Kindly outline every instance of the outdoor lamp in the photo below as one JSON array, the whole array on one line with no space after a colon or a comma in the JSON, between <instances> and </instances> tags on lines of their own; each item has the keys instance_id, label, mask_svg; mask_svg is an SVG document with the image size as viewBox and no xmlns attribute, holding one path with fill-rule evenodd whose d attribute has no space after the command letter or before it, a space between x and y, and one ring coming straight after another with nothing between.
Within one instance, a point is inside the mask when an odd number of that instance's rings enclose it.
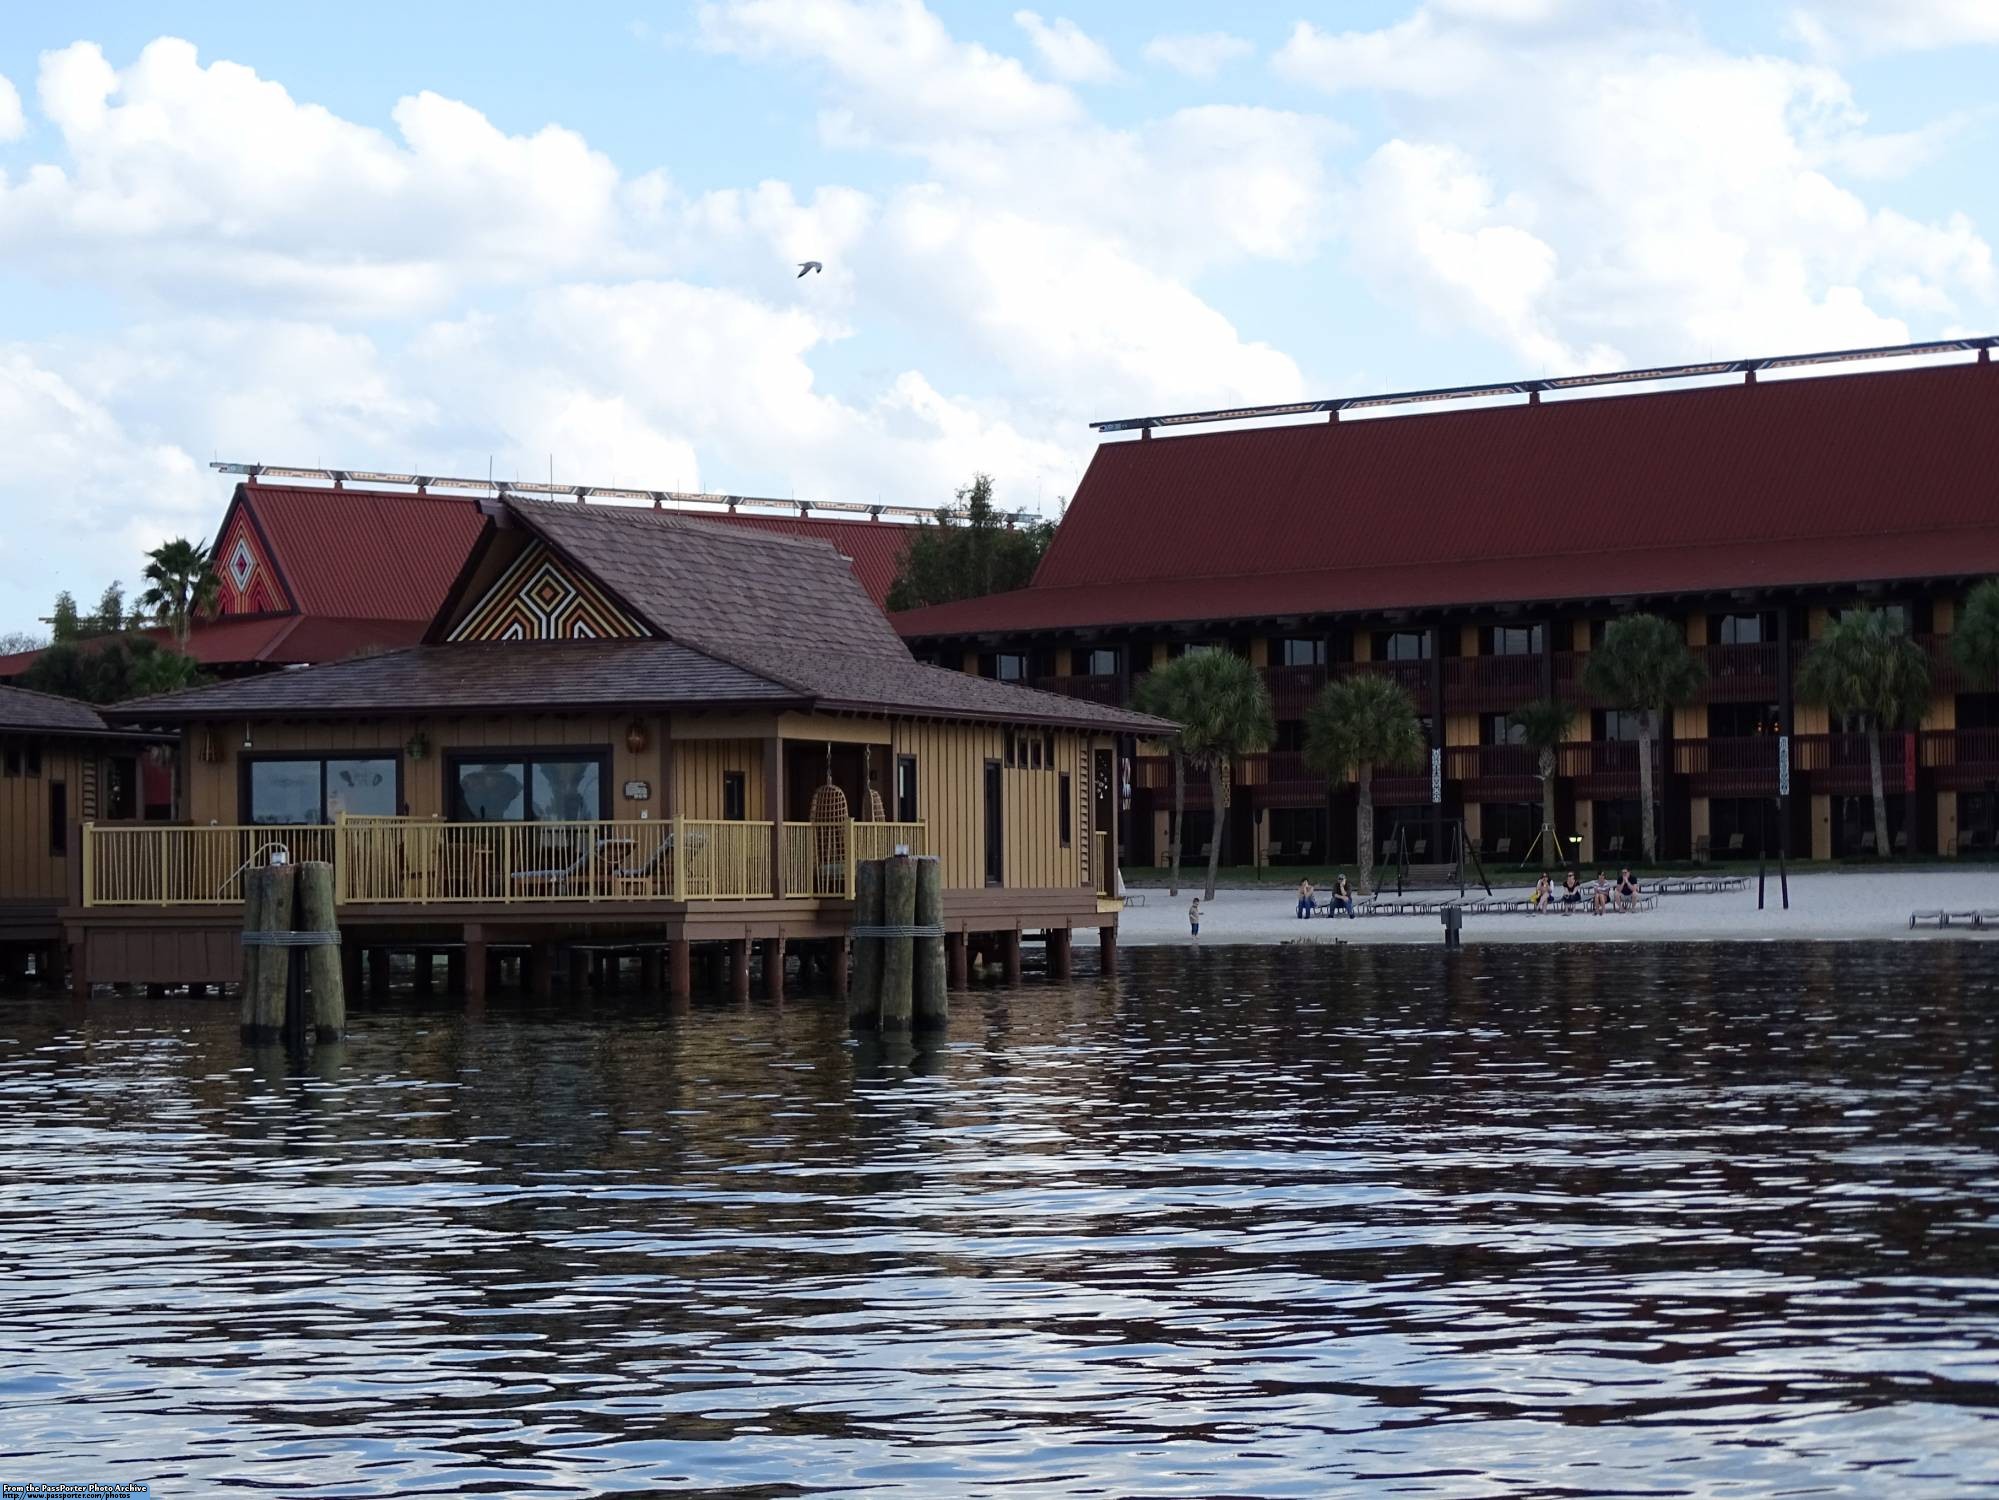
<instances>
[{"instance_id":1,"label":"outdoor lamp","mask_svg":"<svg viewBox=\"0 0 1999 1500\"><path fill-rule=\"evenodd\" d=\"M648 738L645 726L641 721L635 719L627 727L625 741L629 751L635 754L641 753L647 748Z\"/></svg>"},{"instance_id":2,"label":"outdoor lamp","mask_svg":"<svg viewBox=\"0 0 1999 1500\"><path fill-rule=\"evenodd\" d=\"M429 748L427 738L420 728L412 736L404 748L411 761L421 761L426 757Z\"/></svg>"}]
</instances>

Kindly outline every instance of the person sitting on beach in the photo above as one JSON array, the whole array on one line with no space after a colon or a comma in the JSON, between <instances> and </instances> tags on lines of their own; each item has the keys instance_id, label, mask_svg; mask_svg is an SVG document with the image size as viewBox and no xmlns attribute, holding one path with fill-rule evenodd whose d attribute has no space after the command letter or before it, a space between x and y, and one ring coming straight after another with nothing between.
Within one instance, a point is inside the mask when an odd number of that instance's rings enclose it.
<instances>
[{"instance_id":1,"label":"person sitting on beach","mask_svg":"<svg viewBox=\"0 0 1999 1500\"><path fill-rule=\"evenodd\" d=\"M1638 885L1630 869L1627 867L1622 870L1615 892L1617 909L1626 912L1633 912L1637 910L1639 891Z\"/></svg>"},{"instance_id":2,"label":"person sitting on beach","mask_svg":"<svg viewBox=\"0 0 1999 1500\"><path fill-rule=\"evenodd\" d=\"M1352 919L1355 915L1355 903L1353 893L1343 872L1338 875L1329 896L1329 915L1336 915L1343 910Z\"/></svg>"},{"instance_id":3,"label":"person sitting on beach","mask_svg":"<svg viewBox=\"0 0 1999 1500\"><path fill-rule=\"evenodd\" d=\"M1612 887L1605 873L1599 870L1591 889L1591 909L1593 914L1601 914L1609 909L1612 893Z\"/></svg>"},{"instance_id":4,"label":"person sitting on beach","mask_svg":"<svg viewBox=\"0 0 1999 1500\"><path fill-rule=\"evenodd\" d=\"M1296 916L1300 919L1310 918L1316 910L1314 902L1314 889L1309 879L1303 879L1298 886Z\"/></svg>"},{"instance_id":5,"label":"person sitting on beach","mask_svg":"<svg viewBox=\"0 0 1999 1500\"><path fill-rule=\"evenodd\" d=\"M1545 871L1539 878L1530 899L1530 909L1541 910L1551 903L1553 895L1553 888L1550 876Z\"/></svg>"},{"instance_id":6,"label":"person sitting on beach","mask_svg":"<svg viewBox=\"0 0 1999 1500\"><path fill-rule=\"evenodd\" d=\"M1583 896L1577 872L1573 868L1567 872L1562 886L1561 903L1566 906L1575 907L1581 904Z\"/></svg>"}]
</instances>

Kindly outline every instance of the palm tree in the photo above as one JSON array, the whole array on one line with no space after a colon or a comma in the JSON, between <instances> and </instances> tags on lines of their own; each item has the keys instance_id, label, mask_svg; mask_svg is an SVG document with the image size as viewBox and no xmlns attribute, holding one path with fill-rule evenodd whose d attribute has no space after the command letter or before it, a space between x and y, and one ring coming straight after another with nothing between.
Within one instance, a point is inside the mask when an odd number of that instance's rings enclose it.
<instances>
[{"instance_id":1,"label":"palm tree","mask_svg":"<svg viewBox=\"0 0 1999 1500\"><path fill-rule=\"evenodd\" d=\"M1796 678L1799 697L1822 705L1844 722L1857 724L1868 748L1875 842L1879 855L1891 852L1878 736L1882 731L1915 728L1929 702L1931 689L1929 662L1923 650L1907 635L1902 619L1870 606L1846 612L1833 620L1807 653Z\"/></svg>"},{"instance_id":2,"label":"palm tree","mask_svg":"<svg viewBox=\"0 0 1999 1500\"><path fill-rule=\"evenodd\" d=\"M1261 675L1247 660L1225 649L1187 655L1168 666L1178 679L1180 735L1177 748L1190 764L1208 771L1214 821L1204 899L1214 900L1227 800L1227 772L1235 757L1267 750L1275 734L1271 699Z\"/></svg>"},{"instance_id":3,"label":"palm tree","mask_svg":"<svg viewBox=\"0 0 1999 1500\"><path fill-rule=\"evenodd\" d=\"M149 585L138 601L140 606L169 627L178 648L185 650L194 616L213 605L220 583L212 568L212 559L206 542L190 542L184 538L174 538L148 553L149 562L142 573Z\"/></svg>"},{"instance_id":4,"label":"palm tree","mask_svg":"<svg viewBox=\"0 0 1999 1500\"><path fill-rule=\"evenodd\" d=\"M1642 846L1647 863L1657 862L1655 749L1661 717L1667 709L1690 702L1706 682L1706 669L1688 646L1680 629L1657 614L1636 614L1610 623L1601 644L1587 654L1583 685L1590 694L1608 707L1633 711L1638 714Z\"/></svg>"},{"instance_id":5,"label":"palm tree","mask_svg":"<svg viewBox=\"0 0 1999 1500\"><path fill-rule=\"evenodd\" d=\"M1134 708L1143 713L1178 723L1185 722L1188 712L1184 664L1193 658L1183 657L1148 672L1135 683L1132 696ZM1177 896L1184 820L1185 755L1183 741L1176 736L1168 743L1173 762L1174 801L1169 836L1169 896Z\"/></svg>"},{"instance_id":6,"label":"palm tree","mask_svg":"<svg viewBox=\"0 0 1999 1500\"><path fill-rule=\"evenodd\" d=\"M1308 708L1302 757L1309 768L1332 779L1352 769L1356 776L1358 861L1361 887L1373 889L1374 821L1372 779L1375 768L1398 769L1419 765L1427 749L1415 706L1400 685L1390 678L1362 672L1328 684Z\"/></svg>"},{"instance_id":7,"label":"palm tree","mask_svg":"<svg viewBox=\"0 0 1999 1500\"><path fill-rule=\"evenodd\" d=\"M1566 740L1575 711L1571 705L1554 698L1533 700L1510 715L1510 722L1521 730L1521 742L1536 753L1538 774L1542 785L1543 827L1540 842L1544 869L1553 869L1558 853L1555 828L1555 786L1558 762L1558 747Z\"/></svg>"},{"instance_id":8,"label":"palm tree","mask_svg":"<svg viewBox=\"0 0 1999 1500\"><path fill-rule=\"evenodd\" d=\"M1991 690L1999 685L1999 580L1989 579L1975 586L1968 595L1952 636L1953 656L1960 670L1979 690Z\"/></svg>"}]
</instances>

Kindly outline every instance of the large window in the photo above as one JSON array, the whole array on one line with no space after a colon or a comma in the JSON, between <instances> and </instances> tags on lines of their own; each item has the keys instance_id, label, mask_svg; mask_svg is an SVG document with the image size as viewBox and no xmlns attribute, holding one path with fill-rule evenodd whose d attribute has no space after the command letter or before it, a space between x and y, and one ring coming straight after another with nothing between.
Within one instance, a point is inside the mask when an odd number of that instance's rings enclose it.
<instances>
[{"instance_id":1,"label":"large window","mask_svg":"<svg viewBox=\"0 0 1999 1500\"><path fill-rule=\"evenodd\" d=\"M896 820L905 823L919 822L917 763L915 756L903 755L896 758L895 781Z\"/></svg>"},{"instance_id":2,"label":"large window","mask_svg":"<svg viewBox=\"0 0 1999 1500\"><path fill-rule=\"evenodd\" d=\"M343 812L353 815L392 816L398 812L397 761L393 758L260 757L247 762L248 822L255 824L315 824L333 822Z\"/></svg>"},{"instance_id":3,"label":"large window","mask_svg":"<svg viewBox=\"0 0 1999 1500\"><path fill-rule=\"evenodd\" d=\"M1377 632L1375 638L1376 658L1388 661L1411 661L1428 660L1431 656L1431 634L1428 630Z\"/></svg>"},{"instance_id":4,"label":"large window","mask_svg":"<svg viewBox=\"0 0 1999 1500\"><path fill-rule=\"evenodd\" d=\"M513 752L454 756L447 769L453 821L585 821L606 817L605 755L595 752Z\"/></svg>"},{"instance_id":5,"label":"large window","mask_svg":"<svg viewBox=\"0 0 1999 1500\"><path fill-rule=\"evenodd\" d=\"M1605 741L1636 741L1640 739L1640 711L1627 709L1607 709L1597 711L1596 738Z\"/></svg>"},{"instance_id":6,"label":"large window","mask_svg":"<svg viewBox=\"0 0 1999 1500\"><path fill-rule=\"evenodd\" d=\"M1775 639L1774 618L1766 614L1749 613L1721 615L1713 621L1715 642L1722 645L1738 645L1761 644Z\"/></svg>"},{"instance_id":7,"label":"large window","mask_svg":"<svg viewBox=\"0 0 1999 1500\"><path fill-rule=\"evenodd\" d=\"M1078 675L1108 676L1117 674L1119 670L1118 654L1115 648L1079 649L1073 652L1073 671Z\"/></svg>"},{"instance_id":8,"label":"large window","mask_svg":"<svg viewBox=\"0 0 1999 1500\"><path fill-rule=\"evenodd\" d=\"M1521 745L1526 744L1526 725L1515 720L1511 714L1494 712L1483 715L1481 726L1483 744L1494 746Z\"/></svg>"},{"instance_id":9,"label":"large window","mask_svg":"<svg viewBox=\"0 0 1999 1500\"><path fill-rule=\"evenodd\" d=\"M1323 638L1284 638L1278 642L1277 660L1279 665L1290 667L1324 666L1327 660L1326 643Z\"/></svg>"},{"instance_id":10,"label":"large window","mask_svg":"<svg viewBox=\"0 0 1999 1500\"><path fill-rule=\"evenodd\" d=\"M727 821L747 821L747 777L744 771L724 771L723 776L723 819Z\"/></svg>"},{"instance_id":11,"label":"large window","mask_svg":"<svg viewBox=\"0 0 1999 1500\"><path fill-rule=\"evenodd\" d=\"M1504 656L1537 655L1542 652L1544 643L1544 626L1537 624L1518 626L1511 625L1486 627L1484 631L1484 649L1486 654Z\"/></svg>"}]
</instances>

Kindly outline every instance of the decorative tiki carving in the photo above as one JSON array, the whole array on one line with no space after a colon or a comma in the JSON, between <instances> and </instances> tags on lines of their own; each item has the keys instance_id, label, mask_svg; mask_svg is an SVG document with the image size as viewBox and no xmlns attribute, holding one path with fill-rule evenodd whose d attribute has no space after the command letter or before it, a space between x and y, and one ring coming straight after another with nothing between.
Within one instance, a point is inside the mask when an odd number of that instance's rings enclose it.
<instances>
[{"instance_id":1,"label":"decorative tiki carving","mask_svg":"<svg viewBox=\"0 0 1999 1500\"><path fill-rule=\"evenodd\" d=\"M526 549L449 634L452 642L640 638L647 632L608 599L594 582L561 560L545 543L537 541Z\"/></svg>"}]
</instances>

